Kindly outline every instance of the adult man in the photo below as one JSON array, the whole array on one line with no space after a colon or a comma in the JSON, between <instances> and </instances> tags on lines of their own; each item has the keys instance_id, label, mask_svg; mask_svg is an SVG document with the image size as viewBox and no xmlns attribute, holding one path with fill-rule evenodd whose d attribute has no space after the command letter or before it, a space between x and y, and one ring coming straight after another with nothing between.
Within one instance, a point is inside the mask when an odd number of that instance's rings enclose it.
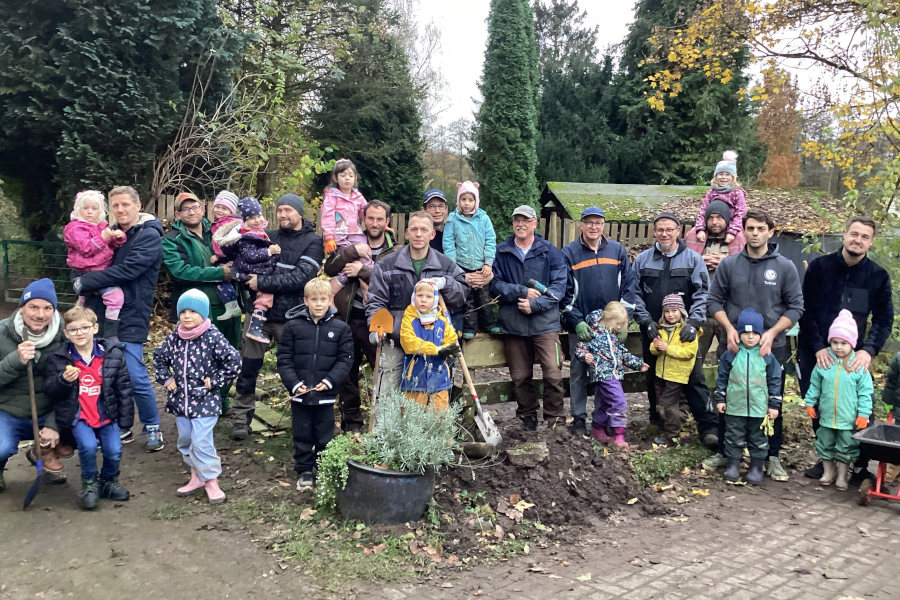
<instances>
[{"instance_id":1,"label":"adult man","mask_svg":"<svg viewBox=\"0 0 900 600\"><path fill-rule=\"evenodd\" d=\"M535 210L526 204L514 209L512 217L513 234L498 245L494 266L494 277L490 284L491 296L499 296L499 325L504 337L505 354L517 404L517 415L527 430L536 430L539 403L533 378L535 357L540 363L543 375L543 418L549 428L562 427L565 421L562 378L562 360L558 336L560 313L559 299L565 295L567 280L567 267L562 253L535 232L537 221ZM547 290L543 293L527 285L530 279L546 286Z\"/></svg>"},{"instance_id":2,"label":"adult man","mask_svg":"<svg viewBox=\"0 0 900 600\"><path fill-rule=\"evenodd\" d=\"M392 253L400 250L402 246L396 244L392 236L386 232L390 216L390 206L380 200L373 200L367 204L364 210L364 222L366 243L341 248L326 261L324 270L328 276L333 277L342 272L353 279L339 291L335 298L338 315L350 326L354 341L354 358L350 373L339 388L341 427L345 432L361 430L363 422L358 380L360 367L364 357L373 366L375 362L375 347L370 341L362 293L358 281L369 282L373 271L364 266L360 258L371 257L373 261L379 262Z\"/></svg>"},{"instance_id":3,"label":"adult man","mask_svg":"<svg viewBox=\"0 0 900 600\"><path fill-rule=\"evenodd\" d=\"M409 217L406 233L408 244L398 251L391 254L376 264L369 281L368 297L365 309L368 324L376 311L383 308L390 310L393 317L394 332L383 344L381 356L381 390L399 390L403 352L400 346L400 329L403 312L410 303L415 283L422 279L433 279L450 312L463 307L468 293L463 270L447 257L431 248L429 243L434 237L433 220L427 212L413 212ZM378 343L377 334L371 333L370 342L374 345Z\"/></svg>"},{"instance_id":4,"label":"adult man","mask_svg":"<svg viewBox=\"0 0 900 600\"><path fill-rule=\"evenodd\" d=\"M855 371L868 369L872 358L878 354L891 332L893 321L892 287L888 273L867 256L876 235L876 224L871 218L859 216L847 220L842 247L836 252L817 258L810 263L803 281L804 314L801 318L798 342L798 363L801 395L806 396L811 374L816 364L828 369L834 361L828 351L828 330L841 308L849 310L853 315L860 333L854 357L849 366ZM806 476L818 478L822 476L822 468L820 460L816 466L806 472ZM869 460L863 455L853 478L858 480ZM866 325L871 315L871 326L866 333ZM813 420L814 429L818 428L818 420Z\"/></svg>"},{"instance_id":5,"label":"adult man","mask_svg":"<svg viewBox=\"0 0 900 600\"><path fill-rule=\"evenodd\" d=\"M578 341L590 341L591 331L585 320L588 313L602 308L610 301L620 301L629 312L629 316L633 313L635 298L635 279L625 249L617 242L603 235L606 214L599 207L588 207L583 210L580 223L581 231L579 238L564 247L562 253L570 273L567 289L565 305L562 309L569 330L570 368L570 405L573 421L571 428L573 434L580 435L586 433L586 405L589 383L584 363L575 357L575 347Z\"/></svg>"},{"instance_id":6,"label":"adult man","mask_svg":"<svg viewBox=\"0 0 900 600\"><path fill-rule=\"evenodd\" d=\"M439 252L443 253L443 231L445 223L449 213L449 207L444 193L439 189L430 189L424 194L423 203L423 208L432 218L435 236L430 241L430 247Z\"/></svg>"},{"instance_id":7,"label":"adult man","mask_svg":"<svg viewBox=\"0 0 900 600\"><path fill-rule=\"evenodd\" d=\"M714 200L708 206L705 212L706 233L707 237L705 243L697 238L697 227L692 228L685 235L685 242L688 247L701 255L707 268L711 282L719 262L726 256L739 253L745 245L745 240L742 232L738 233L730 244L725 242L728 225L731 219L731 211L727 204L720 200ZM699 341L699 349L698 360L703 361L708 352L714 337L719 341L717 352L720 357L725 349L724 331L709 312L706 321L702 328L702 334Z\"/></svg>"},{"instance_id":8,"label":"adult man","mask_svg":"<svg viewBox=\"0 0 900 600\"><path fill-rule=\"evenodd\" d=\"M769 242L774 230L774 221L765 211L751 207L743 218L746 246L742 252L725 258L719 263L709 296L710 312L725 331L728 349L737 353L740 342L736 324L742 310L752 308L763 315L764 329L759 345L761 357L772 353L783 368L786 351L786 330L799 320L804 310L800 280L795 265L788 259L780 255L777 244ZM782 414L774 422L774 434L770 439L766 473L775 481L788 481L788 475L781 464L778 456L782 442ZM784 380L782 374L781 391L783 396Z\"/></svg>"},{"instance_id":9,"label":"adult man","mask_svg":"<svg viewBox=\"0 0 900 600\"><path fill-rule=\"evenodd\" d=\"M55 451L59 438L52 402L43 393L43 369L48 360L59 348L63 340L62 321L57 310L57 298L52 282L45 278L31 283L24 289L16 311L11 317L0 321L0 418L0 492L6 489L3 472L9 457L17 453L19 441L33 439L27 364L33 360L34 385L40 440L34 440L40 448L40 457L51 481L58 483L65 482L62 463L58 459Z\"/></svg>"},{"instance_id":10,"label":"adult man","mask_svg":"<svg viewBox=\"0 0 900 600\"><path fill-rule=\"evenodd\" d=\"M279 229L267 232L273 244L277 244L282 249L275 273L268 275L250 275L247 285L250 289L274 294L273 307L268 310L263 332L267 338L280 341L287 310L302 303L304 287L309 280L315 277L324 257L323 239L316 234L312 225L303 219L304 201L302 197L289 193L280 197L275 205ZM249 433L249 425L256 402L256 382L268 345L247 337L246 332L252 319L246 318L244 326L244 334L241 347L242 369L236 383L236 395L233 407L232 426L232 440L244 440Z\"/></svg>"},{"instance_id":11,"label":"adult man","mask_svg":"<svg viewBox=\"0 0 900 600\"><path fill-rule=\"evenodd\" d=\"M653 222L655 245L636 256L633 267L637 281L637 290L634 316L642 331L643 360L648 364L647 387L651 423L659 424L655 370L656 358L650 351L651 342L658 336L658 325L662 312L662 299L671 293L681 295L689 316L681 331L680 340L686 342L693 341L706 317L707 298L709 289L709 276L703 259L679 239L680 223L677 216L663 211ZM686 399L697 425L700 440L706 446L715 447L718 442L716 417L709 400L709 392L702 370L702 361L696 360L685 391Z\"/></svg>"},{"instance_id":12,"label":"adult man","mask_svg":"<svg viewBox=\"0 0 900 600\"><path fill-rule=\"evenodd\" d=\"M125 360L143 431L147 435L146 450L153 453L165 447L159 425L159 415L156 396L143 361L143 345L147 340L150 319L162 257L162 225L154 215L141 212L141 203L137 193L131 186L120 186L111 190L108 195L111 210L116 221L112 228L125 231L126 243L115 251L113 264L107 269L85 273L74 282L75 292L81 294L95 292L108 287L120 287L124 294L124 304L120 314L119 341L125 345ZM103 314L103 306L97 294L88 299L88 305L98 314ZM131 431L122 433L124 444L133 441Z\"/></svg>"},{"instance_id":13,"label":"adult man","mask_svg":"<svg viewBox=\"0 0 900 600\"><path fill-rule=\"evenodd\" d=\"M172 293L169 319L173 324L179 320L176 309L178 299L185 290L196 287L208 297L210 304L210 319L235 348L239 348L241 332L240 314L220 321L226 310L216 291L217 284L230 279L230 265L213 266L209 260L213 255L210 222L204 215L204 205L193 193L180 193L176 199L176 217L171 230L162 238L163 261L172 277Z\"/></svg>"}]
</instances>

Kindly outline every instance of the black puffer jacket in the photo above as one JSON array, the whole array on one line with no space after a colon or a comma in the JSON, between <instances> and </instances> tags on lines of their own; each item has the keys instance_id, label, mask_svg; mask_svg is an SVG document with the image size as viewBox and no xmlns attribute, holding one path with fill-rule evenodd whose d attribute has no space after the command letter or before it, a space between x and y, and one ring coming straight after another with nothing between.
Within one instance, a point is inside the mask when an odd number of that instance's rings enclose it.
<instances>
[{"instance_id":1,"label":"black puffer jacket","mask_svg":"<svg viewBox=\"0 0 900 600\"><path fill-rule=\"evenodd\" d=\"M314 232L312 225L305 221L300 230L280 229L267 231L272 243L280 246L281 250L275 272L269 275L257 275L258 290L274 294L274 305L267 313L267 319L272 322L285 322L287 311L303 302L303 289L309 280L316 276L324 258L324 247L322 238Z\"/></svg>"},{"instance_id":2,"label":"black puffer jacket","mask_svg":"<svg viewBox=\"0 0 900 600\"><path fill-rule=\"evenodd\" d=\"M277 349L277 366L279 374L287 390L292 393L301 381L309 389L324 381L329 390L321 392L311 391L299 397L298 402L311 405L335 403L338 387L348 376L353 362L354 345L351 330L347 324L336 317L336 310L332 307L316 324L305 306L297 306L286 314L288 321L285 326Z\"/></svg>"},{"instance_id":3,"label":"black puffer jacket","mask_svg":"<svg viewBox=\"0 0 900 600\"><path fill-rule=\"evenodd\" d=\"M122 345L117 344L110 346L104 339L98 339L99 354L104 359L101 368L102 382L99 412L101 420L108 419L117 423L121 429L131 429L134 419L134 402L131 383L125 363ZM69 382L62 379L62 374L68 365L74 365L74 359L70 352L71 344L65 342L60 349L49 358L45 373L45 393L54 403L57 422L60 427L73 427L79 410L79 389L78 382Z\"/></svg>"}]
</instances>

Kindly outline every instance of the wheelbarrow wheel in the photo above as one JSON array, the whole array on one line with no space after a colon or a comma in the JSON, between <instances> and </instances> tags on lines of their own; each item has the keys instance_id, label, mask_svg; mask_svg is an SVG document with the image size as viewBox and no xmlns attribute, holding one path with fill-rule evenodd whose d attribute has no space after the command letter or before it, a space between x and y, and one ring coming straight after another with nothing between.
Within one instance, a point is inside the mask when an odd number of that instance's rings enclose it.
<instances>
[{"instance_id":1,"label":"wheelbarrow wheel","mask_svg":"<svg viewBox=\"0 0 900 600\"><path fill-rule=\"evenodd\" d=\"M870 492L872 485L872 479L866 478L861 484L859 489L859 493L858 504L862 506L866 506L870 504L871 500Z\"/></svg>"}]
</instances>

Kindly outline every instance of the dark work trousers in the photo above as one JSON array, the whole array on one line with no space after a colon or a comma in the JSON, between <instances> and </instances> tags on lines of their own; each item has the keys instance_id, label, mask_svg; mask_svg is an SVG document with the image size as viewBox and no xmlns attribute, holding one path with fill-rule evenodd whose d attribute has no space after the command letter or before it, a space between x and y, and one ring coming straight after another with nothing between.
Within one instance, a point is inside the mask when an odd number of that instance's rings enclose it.
<instances>
[{"instance_id":1,"label":"dark work trousers","mask_svg":"<svg viewBox=\"0 0 900 600\"><path fill-rule=\"evenodd\" d=\"M494 306L490 304L491 298L488 287L486 286L479 289L472 288L465 305L464 332L487 332L491 329L497 326L497 321L494 311ZM475 271L466 270L467 274Z\"/></svg>"},{"instance_id":2,"label":"dark work trousers","mask_svg":"<svg viewBox=\"0 0 900 600\"><path fill-rule=\"evenodd\" d=\"M305 472L313 472L319 452L321 452L334 436L334 404L304 405L298 402L291 402L292 414L292 432L294 451L295 471L299 475Z\"/></svg>"},{"instance_id":3,"label":"dark work trousers","mask_svg":"<svg viewBox=\"0 0 900 600\"><path fill-rule=\"evenodd\" d=\"M342 430L346 432L353 426L362 428L363 422L359 384L359 372L364 358L374 369L375 359L375 349L368 341L369 332L364 310L353 307L350 313L348 321L354 339L354 360L349 375L339 386L339 396Z\"/></svg>"},{"instance_id":4,"label":"dark work trousers","mask_svg":"<svg viewBox=\"0 0 900 600\"><path fill-rule=\"evenodd\" d=\"M724 456L730 460L741 460L744 447L748 448L751 459L761 461L766 459L768 442L768 438L760 428L763 421L763 417L750 417L723 415L725 424L724 445Z\"/></svg>"},{"instance_id":5,"label":"dark work trousers","mask_svg":"<svg viewBox=\"0 0 900 600\"><path fill-rule=\"evenodd\" d=\"M531 337L508 335L504 336L505 353L513 388L513 392L517 405L517 416L521 418L537 415L539 405L535 383L533 379L535 357L540 364L543 374L543 414L545 421L554 418L565 418L564 401L564 391L562 381L562 355L557 332L552 332Z\"/></svg>"},{"instance_id":6,"label":"dark work trousers","mask_svg":"<svg viewBox=\"0 0 900 600\"><path fill-rule=\"evenodd\" d=\"M698 433L701 437L705 434L714 432L718 429L716 415L711 406L709 392L702 369L702 361L698 358L695 362L688 382L684 387L685 397L698 428ZM656 385L657 381L655 374L656 357L650 351L651 340L642 332L643 359L650 367L646 372L647 393L650 411L650 422L660 428L664 425L658 414Z\"/></svg>"}]
</instances>

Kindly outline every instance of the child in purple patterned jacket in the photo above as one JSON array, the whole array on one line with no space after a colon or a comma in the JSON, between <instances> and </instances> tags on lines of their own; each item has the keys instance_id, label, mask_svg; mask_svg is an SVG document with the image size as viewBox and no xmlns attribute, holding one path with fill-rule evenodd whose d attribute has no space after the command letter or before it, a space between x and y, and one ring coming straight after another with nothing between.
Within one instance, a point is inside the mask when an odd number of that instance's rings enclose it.
<instances>
[{"instance_id":1,"label":"child in purple patterned jacket","mask_svg":"<svg viewBox=\"0 0 900 600\"><path fill-rule=\"evenodd\" d=\"M697 240L704 243L707 239L706 226L706 211L711 202L719 200L725 203L730 209L730 219L726 230L725 243L730 244L743 229L743 219L747 211L746 194L737 177L736 163L738 155L735 151L730 150L723 152L723 160L719 161L714 170L714 176L711 182L711 188L704 197L697 217L695 221L695 228Z\"/></svg>"}]
</instances>

